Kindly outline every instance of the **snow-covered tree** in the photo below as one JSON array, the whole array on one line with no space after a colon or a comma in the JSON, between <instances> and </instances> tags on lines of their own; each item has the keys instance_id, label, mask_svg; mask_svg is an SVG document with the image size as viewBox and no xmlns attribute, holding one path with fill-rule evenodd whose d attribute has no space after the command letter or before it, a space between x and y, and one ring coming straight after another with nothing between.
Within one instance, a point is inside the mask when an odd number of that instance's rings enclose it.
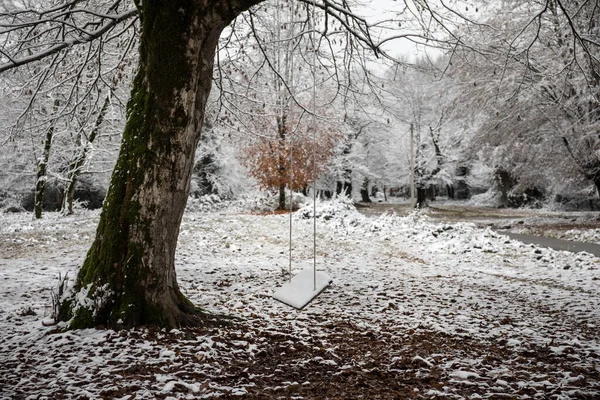
<instances>
[{"instance_id":1,"label":"snow-covered tree","mask_svg":"<svg viewBox=\"0 0 600 400\"><path fill-rule=\"evenodd\" d=\"M341 40L339 32L324 38L315 34L316 29L328 30L328 21L321 15L314 14L304 4L289 0L280 0L255 7L227 30L222 42L230 43L234 37L236 46L225 47L221 53L228 55L224 61L220 59L215 82L220 92L217 107L219 111L215 126L229 128L242 138L238 140L248 172L258 179L262 187L277 191L279 195L279 209L285 208L285 190L290 187L290 178L294 176L293 190L302 190L321 175L337 136L337 126L343 116L331 106L338 103L339 87L345 80L343 70L338 68L336 58L345 51L336 40Z\"/></svg>"},{"instance_id":2,"label":"snow-covered tree","mask_svg":"<svg viewBox=\"0 0 600 400\"><path fill-rule=\"evenodd\" d=\"M594 1L568 2L550 0L542 2L505 1L495 7L487 21L488 26L476 31L476 40L488 44L477 52L464 49L454 51L449 74L463 82L462 100L471 116L482 121L477 129L477 135L470 148L471 157L481 156L496 172L496 181L503 204L507 202L510 195L516 198L531 195L541 196L561 190L562 182L569 182L572 191L577 182L593 184L599 195L600 141L597 135L599 110L599 48L598 11Z\"/></svg>"},{"instance_id":3,"label":"snow-covered tree","mask_svg":"<svg viewBox=\"0 0 600 400\"><path fill-rule=\"evenodd\" d=\"M2 68L23 64L20 68L3 74L6 95L0 101L6 119L1 132L3 142L7 148L29 148L31 162L22 166L35 172L35 216L41 217L44 193L47 181L51 176L63 191L63 205L65 212L71 212L74 192L78 177L84 172L94 170L89 163L92 157L113 159L113 155L105 154L95 149L107 150L107 141L114 136L117 144L122 126L125 94L135 63L132 59L137 41L136 19L125 2L59 2L49 9L42 9L38 1L28 1L17 4L2 3L3 18L6 22L3 26ZM75 46L83 33L98 40L88 40ZM108 14L101 14L108 9Z\"/></svg>"}]
</instances>

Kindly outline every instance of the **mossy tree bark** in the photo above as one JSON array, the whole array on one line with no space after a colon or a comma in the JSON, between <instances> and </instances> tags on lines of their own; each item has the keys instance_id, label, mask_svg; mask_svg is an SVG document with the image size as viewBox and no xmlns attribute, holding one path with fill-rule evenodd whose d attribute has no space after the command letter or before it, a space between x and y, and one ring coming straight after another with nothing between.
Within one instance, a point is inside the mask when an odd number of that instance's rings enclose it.
<instances>
[{"instance_id":1,"label":"mossy tree bark","mask_svg":"<svg viewBox=\"0 0 600 400\"><path fill-rule=\"evenodd\" d=\"M198 323L197 309L179 290L174 265L174 258L180 224L188 195L194 155L199 138L206 104L211 86L215 52L220 33L236 16L260 0L207 1L203 0L145 0L136 3L140 9L142 24L139 71L135 79L128 107L128 116L120 151L93 244L75 282L75 293L60 304L57 320L69 321L71 329L102 325L117 328L126 328L146 324L173 327Z\"/></svg>"}]
</instances>

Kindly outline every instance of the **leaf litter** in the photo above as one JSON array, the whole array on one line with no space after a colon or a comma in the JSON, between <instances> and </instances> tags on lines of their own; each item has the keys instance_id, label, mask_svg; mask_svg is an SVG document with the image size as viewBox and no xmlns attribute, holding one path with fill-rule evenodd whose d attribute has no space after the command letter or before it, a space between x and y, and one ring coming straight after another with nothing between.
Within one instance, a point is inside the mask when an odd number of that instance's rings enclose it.
<instances>
[{"instance_id":1,"label":"leaf litter","mask_svg":"<svg viewBox=\"0 0 600 400\"><path fill-rule=\"evenodd\" d=\"M89 212L64 218L56 216L34 222L26 214L0 215L0 399L195 399L202 398L389 399L477 399L587 399L600 397L600 345L597 334L600 323L600 259L585 253L574 254L526 245L470 223L438 223L419 212L402 217L390 213L375 218L361 215L345 200L317 204L317 266L333 278L333 284L301 312L273 300L270 296L287 278L289 215L255 215L234 210L187 211L182 224L176 261L178 280L184 293L195 303L211 311L236 317L226 324L209 323L199 328L167 331L149 327L117 332L100 328L59 333L57 327L45 326L51 318L51 292L59 275L74 278L94 235L98 212ZM312 204L293 214L293 272L312 266L313 246Z\"/></svg>"}]
</instances>

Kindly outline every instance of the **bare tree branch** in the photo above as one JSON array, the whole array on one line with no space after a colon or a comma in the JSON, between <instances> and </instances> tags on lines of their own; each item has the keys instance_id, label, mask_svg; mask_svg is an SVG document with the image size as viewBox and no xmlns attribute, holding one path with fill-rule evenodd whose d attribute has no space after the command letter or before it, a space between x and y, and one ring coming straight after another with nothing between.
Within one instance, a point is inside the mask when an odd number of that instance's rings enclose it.
<instances>
[{"instance_id":1,"label":"bare tree branch","mask_svg":"<svg viewBox=\"0 0 600 400\"><path fill-rule=\"evenodd\" d=\"M75 13L85 13L102 19L95 23L101 27L93 31L88 32L80 28L75 28L80 35L68 38L39 51L35 52L28 50L29 55L17 58L11 55L5 50L1 50L4 57L8 59L4 62L0 62L0 73L40 60L60 52L68 48L81 44L92 42L99 38L121 23L137 16L138 12L137 7L115 15L95 13L84 10L75 10L60 12L57 17L71 16ZM0 37L15 30L40 26L40 24L50 21L56 21L55 16L53 17L23 24L0 24L3 27L12 26L4 31L0 31ZM63 25L72 26L68 23L64 22ZM48 14L49 12L43 13Z\"/></svg>"}]
</instances>

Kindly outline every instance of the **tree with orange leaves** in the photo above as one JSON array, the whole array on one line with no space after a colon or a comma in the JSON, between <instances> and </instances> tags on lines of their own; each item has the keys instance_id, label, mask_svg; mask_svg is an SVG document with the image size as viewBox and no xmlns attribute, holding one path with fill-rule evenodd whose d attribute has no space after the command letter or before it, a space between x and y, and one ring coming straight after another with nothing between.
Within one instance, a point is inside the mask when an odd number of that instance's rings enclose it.
<instances>
[{"instance_id":1,"label":"tree with orange leaves","mask_svg":"<svg viewBox=\"0 0 600 400\"><path fill-rule=\"evenodd\" d=\"M304 190L325 171L329 161L334 154L335 147L339 140L339 133L329 129L321 129L313 135L312 127L301 121L291 124L287 116L284 124L278 123L276 133L259 136L249 143L242 158L242 162L252 176L256 178L263 189L279 190L279 198L278 209L285 209L285 189L287 188L295 191ZM294 133L290 125L295 127Z\"/></svg>"}]
</instances>

